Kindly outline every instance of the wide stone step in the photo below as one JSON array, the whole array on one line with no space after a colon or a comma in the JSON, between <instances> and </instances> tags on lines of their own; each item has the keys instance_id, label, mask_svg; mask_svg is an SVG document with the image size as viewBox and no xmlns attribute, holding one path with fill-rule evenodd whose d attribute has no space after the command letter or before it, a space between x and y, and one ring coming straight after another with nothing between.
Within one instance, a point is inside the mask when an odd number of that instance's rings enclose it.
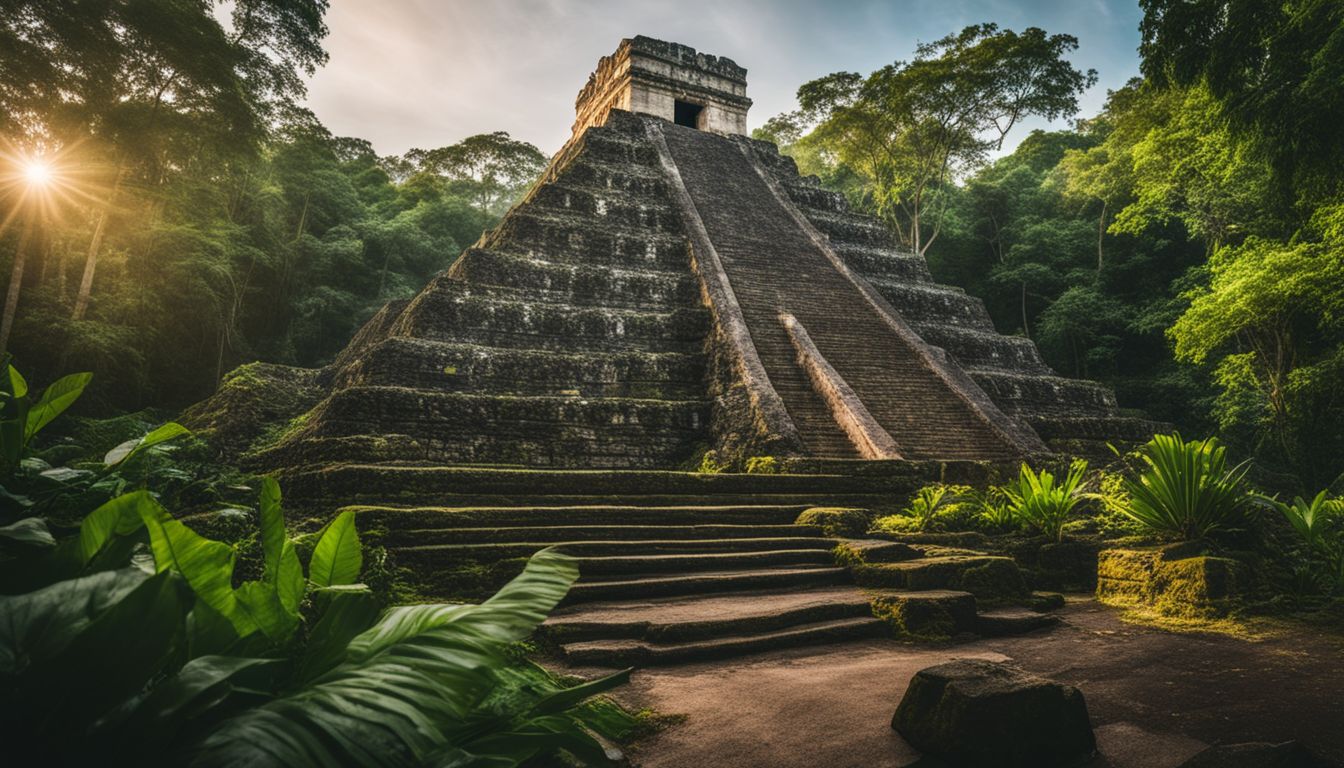
<instances>
[{"instance_id":1,"label":"wide stone step","mask_svg":"<svg viewBox=\"0 0 1344 768\"><path fill-rule=\"evenodd\" d=\"M634 639L657 642L679 642L752 632L769 632L800 624L844 618L872 617L868 596L854 586L834 586L795 591L763 591L665 598L638 598L614 603L589 603L560 608L543 624L543 632L556 640L570 642L599 639Z\"/></svg>"},{"instance_id":2,"label":"wide stone step","mask_svg":"<svg viewBox=\"0 0 1344 768\"><path fill-rule=\"evenodd\" d=\"M655 167L659 164L657 152L651 144L637 136L624 135L617 130L589 130L584 135L582 152L584 156L596 160L613 164Z\"/></svg>"},{"instance_id":3,"label":"wide stone step","mask_svg":"<svg viewBox=\"0 0 1344 768\"><path fill-rule=\"evenodd\" d=\"M679 232L669 233L653 231L637 227L619 226L609 220L602 226L594 226L593 219L570 213L559 213L522 208L511 211L497 227L483 238L481 247L521 253L556 262L659 269L683 273L689 269L689 254L686 240Z\"/></svg>"},{"instance_id":4,"label":"wide stone step","mask_svg":"<svg viewBox=\"0 0 1344 768\"><path fill-rule=\"evenodd\" d=\"M304 425L286 436L261 459L275 466L295 466L301 463L416 461L448 464L497 463L560 467L583 466L642 467L666 466L684 460L697 442L703 441L710 404L693 401L666 401L617 398L582 399L577 397L481 395L388 387L351 387L337 391L312 410Z\"/></svg>"},{"instance_id":5,"label":"wide stone step","mask_svg":"<svg viewBox=\"0 0 1344 768\"><path fill-rule=\"evenodd\" d=\"M731 569L770 568L784 566L833 566L835 560L829 549L814 543L804 548L775 549L750 552L733 551L668 554L640 554L578 557L581 579L586 580L600 579L615 575L670 573L690 573Z\"/></svg>"},{"instance_id":6,"label":"wide stone step","mask_svg":"<svg viewBox=\"0 0 1344 768\"><path fill-rule=\"evenodd\" d=\"M977 469L975 464L963 469L955 462L904 462L883 468L881 473L766 474L701 473L680 471L612 469L594 470L351 463L333 465L289 466L278 473L287 499L320 501L331 500L346 504L369 500L385 506L390 500L405 506L465 507L478 506L521 507L621 507L632 509L687 506L688 498L700 501L693 508L749 507L770 506L778 510L811 506L879 506L938 479L946 472L954 476ZM730 522L717 518L701 518L699 522ZM784 524L794 518L760 521Z\"/></svg>"},{"instance_id":7,"label":"wide stone step","mask_svg":"<svg viewBox=\"0 0 1344 768\"><path fill-rule=\"evenodd\" d=\"M1084 440L1147 441L1153 434L1169 429L1169 425L1143 418L1122 415L1069 417L1049 414L1041 415L1032 414L1024 418L1045 440L1069 439Z\"/></svg>"},{"instance_id":8,"label":"wide stone step","mask_svg":"<svg viewBox=\"0 0 1344 768\"><path fill-rule=\"evenodd\" d=\"M565 536L565 532L574 530L613 531L639 537L641 531L713 532L724 537L724 531L747 534L758 531L797 531L801 534L816 533L814 528L787 524L808 507L801 505L675 505L671 506L615 504L611 505L435 507L353 506L362 525L402 529L439 529L470 537L479 536L481 531L526 531L526 540L549 540L550 536Z\"/></svg>"},{"instance_id":9,"label":"wide stone step","mask_svg":"<svg viewBox=\"0 0 1344 768\"><path fill-rule=\"evenodd\" d=\"M915 254L888 246L871 246L859 244L831 242L832 247L848 266L859 274L869 279L878 279L882 278L908 282L932 282L932 277L925 259Z\"/></svg>"},{"instance_id":10,"label":"wide stone step","mask_svg":"<svg viewBox=\"0 0 1344 768\"><path fill-rule=\"evenodd\" d=\"M660 169L604 161L582 154L561 173L560 178L565 184L593 190L605 190L624 193L638 197L659 200L667 200L667 185Z\"/></svg>"},{"instance_id":11,"label":"wide stone step","mask_svg":"<svg viewBox=\"0 0 1344 768\"><path fill-rule=\"evenodd\" d=\"M526 291L529 297L544 298L549 302L602 307L670 310L679 307L693 307L699 304L699 289L689 272L679 275L665 271L572 264L473 248L464 252L448 271L450 275L473 284L494 285Z\"/></svg>"},{"instance_id":12,"label":"wide stone step","mask_svg":"<svg viewBox=\"0 0 1344 768\"><path fill-rule=\"evenodd\" d=\"M805 587L845 583L850 578L847 569L832 567L792 567L785 568L714 571L687 574L651 576L588 581L582 580L571 588L566 603L626 598L697 594L789 587Z\"/></svg>"},{"instance_id":13,"label":"wide stone step","mask_svg":"<svg viewBox=\"0 0 1344 768\"><path fill-rule=\"evenodd\" d=\"M792 201L807 215L819 212L831 214L836 213L849 213L849 207L844 195L821 187L806 184L796 177L784 182L782 186Z\"/></svg>"},{"instance_id":14,"label":"wide stone step","mask_svg":"<svg viewBox=\"0 0 1344 768\"><path fill-rule=\"evenodd\" d=\"M854 617L797 625L771 632L725 636L680 643L660 643L626 640L601 640L568 644L561 647L564 656L570 663L603 666L621 666L628 665L651 666L727 657L778 649L870 637L879 637L887 633L887 627L881 620L870 617Z\"/></svg>"},{"instance_id":15,"label":"wide stone step","mask_svg":"<svg viewBox=\"0 0 1344 768\"><path fill-rule=\"evenodd\" d=\"M707 311L698 307L665 312L540 303L520 296L501 297L450 278L440 277L405 310L393 328L393 334L445 341L527 349L551 349L565 352L638 350L652 352L693 352L699 349L709 328Z\"/></svg>"},{"instance_id":16,"label":"wide stone step","mask_svg":"<svg viewBox=\"0 0 1344 768\"><path fill-rule=\"evenodd\" d=\"M807 212L809 221L833 243L845 243L884 247L894 247L896 243L894 234L882 223L871 217L849 213L835 213L815 210Z\"/></svg>"},{"instance_id":17,"label":"wide stone step","mask_svg":"<svg viewBox=\"0 0 1344 768\"><path fill-rule=\"evenodd\" d=\"M1114 415L1117 406L1114 394L1105 386L1091 381L1072 379L1051 375L1026 374L996 369L968 369L968 374L1005 412L1016 415L1041 416L1052 414L1068 417L1103 415Z\"/></svg>"},{"instance_id":18,"label":"wide stone step","mask_svg":"<svg viewBox=\"0 0 1344 768\"><path fill-rule=\"evenodd\" d=\"M911 326L928 343L942 348L954 357L964 368L987 369L997 369L1020 373L1054 375L1053 371L1046 365L1034 343L1030 339L1016 336L1004 336L993 332L961 327L948 324L911 322Z\"/></svg>"},{"instance_id":19,"label":"wide stone step","mask_svg":"<svg viewBox=\"0 0 1344 768\"><path fill-rule=\"evenodd\" d=\"M936 556L896 562L858 566L853 569L855 581L863 586L912 590L929 590L950 589L967 591L979 595L990 593L1007 595L1023 593L1025 589L1020 572L1012 558L997 556L968 554Z\"/></svg>"},{"instance_id":20,"label":"wide stone step","mask_svg":"<svg viewBox=\"0 0 1344 768\"><path fill-rule=\"evenodd\" d=\"M659 539L598 541L579 538L553 541L521 539L513 541L486 543L439 543L450 532L433 529L414 529L393 532L383 538L383 542L397 551L401 559L439 565L471 560L484 561L530 556L541 549L552 547L582 559L582 573L589 575L616 572L628 573L734 567L740 563L743 567L764 564L834 564L828 538Z\"/></svg>"},{"instance_id":21,"label":"wide stone step","mask_svg":"<svg viewBox=\"0 0 1344 768\"><path fill-rule=\"evenodd\" d=\"M647 214L676 218L678 215L665 194L653 196L636 194L628 190L589 186L579 182L568 174L562 174L558 179L535 190L529 199L531 204L555 210L565 210L587 216L606 217L621 209ZM631 219L624 214L617 214L620 219L648 221L643 215Z\"/></svg>"},{"instance_id":22,"label":"wide stone step","mask_svg":"<svg viewBox=\"0 0 1344 768\"><path fill-rule=\"evenodd\" d=\"M505 348L404 337L391 337L375 344L335 374L335 386L397 386L455 392L596 397L619 397L666 400L692 400L704 397L705 360L701 353L626 351L605 352L575 352Z\"/></svg>"},{"instance_id":23,"label":"wide stone step","mask_svg":"<svg viewBox=\"0 0 1344 768\"><path fill-rule=\"evenodd\" d=\"M977 634L989 637L998 637L1018 635L1057 625L1061 622L1058 617L1018 608L1003 608L978 612L975 621L975 630Z\"/></svg>"},{"instance_id":24,"label":"wide stone step","mask_svg":"<svg viewBox=\"0 0 1344 768\"><path fill-rule=\"evenodd\" d=\"M384 543L421 545L444 544L478 544L532 542L569 546L576 542L598 547L618 548L629 545L667 545L683 544L703 551L714 548L767 549L782 548L786 545L834 547L835 540L823 536L821 528L814 526L757 524L618 525L598 524L570 525L536 525L458 528L450 516L441 515L437 526L400 528L390 531L383 538Z\"/></svg>"},{"instance_id":25,"label":"wide stone step","mask_svg":"<svg viewBox=\"0 0 1344 768\"><path fill-rule=\"evenodd\" d=\"M933 322L948 323L984 331L994 331L992 321L982 301L978 298L967 295L964 291L932 283L914 282L873 276L869 281L877 291L910 323Z\"/></svg>"}]
</instances>

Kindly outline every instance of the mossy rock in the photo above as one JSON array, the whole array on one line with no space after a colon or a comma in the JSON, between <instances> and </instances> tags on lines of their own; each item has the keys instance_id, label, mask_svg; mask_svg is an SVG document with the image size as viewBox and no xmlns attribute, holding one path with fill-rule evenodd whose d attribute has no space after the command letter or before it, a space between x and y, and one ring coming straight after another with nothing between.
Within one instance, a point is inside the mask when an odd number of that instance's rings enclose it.
<instances>
[{"instance_id":1,"label":"mossy rock","mask_svg":"<svg viewBox=\"0 0 1344 768\"><path fill-rule=\"evenodd\" d=\"M869 525L871 517L869 510L857 508L825 507L817 507L804 510L795 521L796 525L820 527L825 536L859 536L865 533Z\"/></svg>"},{"instance_id":2,"label":"mossy rock","mask_svg":"<svg viewBox=\"0 0 1344 768\"><path fill-rule=\"evenodd\" d=\"M1228 558L1191 553L1194 548L1191 544L1143 549L1113 549L1101 551L1098 558L1097 598L1103 603L1122 606L1138 605L1152 608L1165 615L1188 618L1206 618L1224 616L1244 591L1245 569L1238 561Z\"/></svg>"},{"instance_id":3,"label":"mossy rock","mask_svg":"<svg viewBox=\"0 0 1344 768\"><path fill-rule=\"evenodd\" d=\"M851 570L857 583L864 587L921 590L952 589L970 592L980 598L995 599L1018 597L1026 594L1025 582L1015 562L1005 557L979 555L971 556L956 555L931 558L922 558L901 562L855 566Z\"/></svg>"},{"instance_id":4,"label":"mossy rock","mask_svg":"<svg viewBox=\"0 0 1344 768\"><path fill-rule=\"evenodd\" d=\"M884 563L897 562L914 559L922 556L921 551L902 543L876 539L842 539L833 550L838 566L859 566L874 563Z\"/></svg>"},{"instance_id":5,"label":"mossy rock","mask_svg":"<svg viewBox=\"0 0 1344 768\"><path fill-rule=\"evenodd\" d=\"M942 590L910 593L890 592L874 594L871 601L873 614L887 623L897 637L915 640L945 640L974 630L976 615L976 601L974 596L966 592Z\"/></svg>"}]
</instances>

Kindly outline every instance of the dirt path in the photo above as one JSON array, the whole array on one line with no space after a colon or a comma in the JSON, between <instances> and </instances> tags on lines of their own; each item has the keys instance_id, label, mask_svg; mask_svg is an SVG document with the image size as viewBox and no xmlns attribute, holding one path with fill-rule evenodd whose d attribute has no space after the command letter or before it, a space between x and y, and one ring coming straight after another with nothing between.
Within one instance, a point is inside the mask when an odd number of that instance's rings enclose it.
<instances>
[{"instance_id":1,"label":"dirt path","mask_svg":"<svg viewBox=\"0 0 1344 768\"><path fill-rule=\"evenodd\" d=\"M1118 768L1162 768L1176 765L1207 743L1299 740L1324 757L1344 763L1344 656L1341 639L1298 629L1257 643L1215 634L1177 634L1121 622L1114 611L1087 600L1065 607L1060 627L1024 636L931 647L876 640L775 652L721 662L636 672L630 686L617 697L627 704L685 716L685 721L635 745L630 757L641 768L687 767L860 768L908 765L918 756L889 726L889 720L912 675L919 669L953 658L1011 659L1027 669L1080 687L1085 694L1103 756L1096 764Z\"/></svg>"}]
</instances>

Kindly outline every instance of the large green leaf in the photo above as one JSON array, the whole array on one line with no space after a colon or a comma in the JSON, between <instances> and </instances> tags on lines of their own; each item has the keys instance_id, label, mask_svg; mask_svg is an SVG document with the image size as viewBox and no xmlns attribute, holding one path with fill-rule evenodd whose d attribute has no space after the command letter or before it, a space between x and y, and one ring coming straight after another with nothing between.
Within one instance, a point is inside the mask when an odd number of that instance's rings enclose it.
<instances>
[{"instance_id":1,"label":"large green leaf","mask_svg":"<svg viewBox=\"0 0 1344 768\"><path fill-rule=\"evenodd\" d=\"M31 406L27 415L25 429L25 441L29 439L72 405L81 395L93 377L92 373L85 372L65 376L52 383L43 392L39 400Z\"/></svg>"},{"instance_id":2,"label":"large green leaf","mask_svg":"<svg viewBox=\"0 0 1344 768\"><path fill-rule=\"evenodd\" d=\"M378 599L367 587L344 586L316 590L314 600L322 614L309 633L309 641L299 664L298 679L304 681L310 680L330 670L345 658L350 641L373 625L381 610Z\"/></svg>"},{"instance_id":3,"label":"large green leaf","mask_svg":"<svg viewBox=\"0 0 1344 768\"><path fill-rule=\"evenodd\" d=\"M219 707L238 684L248 684L253 681L239 679L254 676L257 671L283 663L275 659L241 656L208 655L192 659L179 670L140 695L128 700L117 710L99 720L95 727L94 738L110 738L124 742L151 734L169 735L181 728L185 720L203 712L219 717Z\"/></svg>"},{"instance_id":4,"label":"large green leaf","mask_svg":"<svg viewBox=\"0 0 1344 768\"><path fill-rule=\"evenodd\" d=\"M309 568L309 580L319 587L324 587L356 583L362 566L362 550L355 523L353 510L346 510L340 514L325 527L314 550Z\"/></svg>"},{"instance_id":5,"label":"large green leaf","mask_svg":"<svg viewBox=\"0 0 1344 768\"><path fill-rule=\"evenodd\" d=\"M451 739L464 738L472 712L498 683L494 671L510 664L505 652L511 643L528 635L564 595L578 574L573 559L549 550L534 556L523 573L482 605L414 606L389 610L375 626L352 640L344 661L285 696L223 722L203 743L201 766L327 764L354 766L411 764L452 747Z\"/></svg>"},{"instance_id":6,"label":"large green leaf","mask_svg":"<svg viewBox=\"0 0 1344 768\"><path fill-rule=\"evenodd\" d=\"M303 572L297 553L287 536L281 503L281 495L278 483L270 476L263 479L259 505L259 511L264 562L263 580L273 588L283 609L297 619L305 588Z\"/></svg>"},{"instance_id":7,"label":"large green leaf","mask_svg":"<svg viewBox=\"0 0 1344 768\"><path fill-rule=\"evenodd\" d=\"M259 628L258 622L239 600L232 586L232 576L234 565L234 552L229 546L203 537L190 530L156 502L151 499L138 507L149 534L151 547L158 572L172 569L181 574L198 597L230 622L239 636L246 636Z\"/></svg>"},{"instance_id":8,"label":"large green leaf","mask_svg":"<svg viewBox=\"0 0 1344 768\"><path fill-rule=\"evenodd\" d=\"M136 568L126 568L59 582L26 594L0 597L0 674L16 675L34 661L51 657L61 652L77 634L111 606L116 604L148 578L148 574Z\"/></svg>"},{"instance_id":9,"label":"large green leaf","mask_svg":"<svg viewBox=\"0 0 1344 768\"><path fill-rule=\"evenodd\" d=\"M159 505L147 491L139 491L117 497L105 503L86 516L81 523L79 537L80 563L85 566L115 538L131 534L143 526L146 515L156 515Z\"/></svg>"},{"instance_id":10,"label":"large green leaf","mask_svg":"<svg viewBox=\"0 0 1344 768\"><path fill-rule=\"evenodd\" d=\"M145 579L122 598L90 621L60 653L33 664L19 689L26 706L24 715L50 734L40 731L32 735L58 739L63 735L81 737L95 719L108 712L125 699L136 694L165 669L182 640L182 629L191 598L175 574L164 572Z\"/></svg>"},{"instance_id":11,"label":"large green leaf","mask_svg":"<svg viewBox=\"0 0 1344 768\"><path fill-rule=\"evenodd\" d=\"M185 435L191 434L187 428L175 422L168 422L155 429L138 439L127 440L112 449L104 456L104 464L108 466L114 466L129 460L145 450Z\"/></svg>"},{"instance_id":12,"label":"large green leaf","mask_svg":"<svg viewBox=\"0 0 1344 768\"><path fill-rule=\"evenodd\" d=\"M0 377L0 456L6 466L11 467L17 465L23 455L26 444L28 403L28 385L17 369L7 363L7 354L4 358L5 372Z\"/></svg>"}]
</instances>

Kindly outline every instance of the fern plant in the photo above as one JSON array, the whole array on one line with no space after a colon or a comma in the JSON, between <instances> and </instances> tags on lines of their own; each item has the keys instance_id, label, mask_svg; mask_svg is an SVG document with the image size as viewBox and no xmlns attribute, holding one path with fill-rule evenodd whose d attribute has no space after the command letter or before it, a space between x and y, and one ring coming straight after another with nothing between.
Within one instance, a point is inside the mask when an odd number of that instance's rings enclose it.
<instances>
[{"instance_id":1,"label":"fern plant","mask_svg":"<svg viewBox=\"0 0 1344 768\"><path fill-rule=\"evenodd\" d=\"M902 510L902 515L912 520L916 530L922 532L926 531L931 528L937 514L944 505L951 502L954 497L947 486L940 484L921 487L907 507Z\"/></svg>"},{"instance_id":2,"label":"fern plant","mask_svg":"<svg viewBox=\"0 0 1344 768\"><path fill-rule=\"evenodd\" d=\"M1035 529L1056 541L1062 540L1064 526L1075 507L1087 497L1084 488L1084 477L1088 466L1086 461L1076 459L1070 466L1066 474L1057 480L1055 474L1047 470L1035 472L1025 463L1021 465L1018 478L1004 485L1002 489L1007 498L1007 507L1015 519L1025 526Z\"/></svg>"},{"instance_id":3,"label":"fern plant","mask_svg":"<svg viewBox=\"0 0 1344 768\"><path fill-rule=\"evenodd\" d=\"M1198 539L1239 525L1251 494L1245 489L1244 478L1249 465L1245 462L1230 468L1227 463L1226 450L1213 436L1201 441L1184 441L1178 432L1168 435L1156 435L1135 453L1144 466L1137 477L1125 479L1124 490L1129 498L1122 511L1151 532L1185 540Z\"/></svg>"}]
</instances>

